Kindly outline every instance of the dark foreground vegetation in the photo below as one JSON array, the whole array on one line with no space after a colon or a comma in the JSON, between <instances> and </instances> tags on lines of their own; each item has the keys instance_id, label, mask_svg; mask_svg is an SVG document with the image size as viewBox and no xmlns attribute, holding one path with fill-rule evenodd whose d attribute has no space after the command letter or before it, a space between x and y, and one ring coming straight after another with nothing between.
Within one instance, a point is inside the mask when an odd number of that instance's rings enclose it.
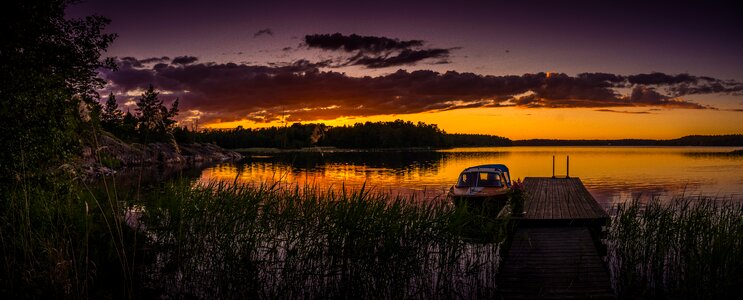
<instances>
[{"instance_id":1,"label":"dark foreground vegetation","mask_svg":"<svg viewBox=\"0 0 743 300\"><path fill-rule=\"evenodd\" d=\"M609 264L617 293L623 299L730 299L739 297L743 292L743 206L739 203L704 197L678 197L667 203L654 199L645 204L637 200L618 205L612 224L609 236Z\"/></svg>"},{"instance_id":2,"label":"dark foreground vegetation","mask_svg":"<svg viewBox=\"0 0 743 300\"><path fill-rule=\"evenodd\" d=\"M494 274L497 270L499 241L505 236L505 225L462 210L454 209L443 201L416 203L410 199L375 193L363 189L354 191L319 191L312 188L281 189L265 185L256 187L217 185L198 187L176 184L165 188L165 196L146 207L140 221L150 236L151 254L160 262L148 266L146 287L168 294L203 297L232 298L412 298L492 297L495 290ZM473 239L488 243L470 243Z\"/></svg>"},{"instance_id":3,"label":"dark foreground vegetation","mask_svg":"<svg viewBox=\"0 0 743 300\"><path fill-rule=\"evenodd\" d=\"M52 295L71 297L124 297L147 298L162 296L208 298L364 298L369 296L388 298L412 297L416 298L489 297L494 296L499 244L506 232L506 225L450 206L443 199L425 203L366 190L322 192L309 187L288 189L274 186L241 186L218 184L195 186L185 180L162 186L140 201L118 198L114 190L95 192L69 185L62 190L46 190L31 186L15 189L1 209L12 214L3 214L2 249L4 256L0 290L5 295L34 298Z\"/></svg>"}]
</instances>

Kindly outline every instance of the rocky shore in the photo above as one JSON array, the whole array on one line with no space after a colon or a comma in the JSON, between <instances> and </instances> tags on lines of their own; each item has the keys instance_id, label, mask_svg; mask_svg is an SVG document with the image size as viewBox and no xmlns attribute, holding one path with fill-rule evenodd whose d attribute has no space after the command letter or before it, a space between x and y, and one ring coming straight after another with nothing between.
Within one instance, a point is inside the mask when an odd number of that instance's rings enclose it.
<instances>
[{"instance_id":1,"label":"rocky shore","mask_svg":"<svg viewBox=\"0 0 743 300\"><path fill-rule=\"evenodd\" d=\"M98 137L96 145L89 145L82 148L81 159L77 164L82 176L89 179L105 175L114 174L122 170L137 167L155 166L178 167L186 167L218 162L233 161L241 159L242 155L236 152L227 150L213 144L205 143L201 144L197 143L178 145L174 140L170 143L128 144L108 134L103 134Z\"/></svg>"}]
</instances>

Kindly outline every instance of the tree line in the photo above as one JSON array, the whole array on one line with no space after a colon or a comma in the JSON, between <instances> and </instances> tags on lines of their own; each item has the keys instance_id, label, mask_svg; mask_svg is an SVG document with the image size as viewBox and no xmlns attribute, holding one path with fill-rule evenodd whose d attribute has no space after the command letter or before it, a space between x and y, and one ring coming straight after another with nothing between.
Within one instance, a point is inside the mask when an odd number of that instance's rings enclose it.
<instances>
[{"instance_id":1,"label":"tree line","mask_svg":"<svg viewBox=\"0 0 743 300\"><path fill-rule=\"evenodd\" d=\"M227 149L250 148L276 148L291 149L326 146L341 148L367 149L372 148L408 148L421 147L440 148L463 147L512 146L743 146L743 134L725 135L692 135L674 139L661 140L645 139L598 139L594 140L584 139L561 140L555 139L541 139L513 140L495 135L447 133L434 124L416 123L400 120L389 122L367 122L335 127L319 123L310 123L306 124L296 123L286 126L262 128L246 128L239 126L233 129L212 129L194 130L184 127L173 127L173 134L178 143L213 143Z\"/></svg>"},{"instance_id":2,"label":"tree line","mask_svg":"<svg viewBox=\"0 0 743 300\"><path fill-rule=\"evenodd\" d=\"M340 148L355 148L359 149L380 148L439 148L477 146L511 146L511 140L503 137L489 135L467 134L449 134L442 130L435 124L428 124L421 122L415 123L408 121L397 120L389 122L370 122L358 123L348 126L328 126L324 124L312 123L307 124L295 123L288 126L250 129L241 126L229 130L207 129L199 131L191 130L185 127L175 128L173 133L177 141L187 143L191 142L214 143L222 147L230 149L263 147L272 148L298 148L318 146L330 146Z\"/></svg>"},{"instance_id":3,"label":"tree line","mask_svg":"<svg viewBox=\"0 0 743 300\"><path fill-rule=\"evenodd\" d=\"M596 140L581 139L575 140L540 139L518 140L513 141L513 146L743 146L743 134L733 134L729 135L693 135L685 136L680 138L663 140L643 139L626 139L606 140L608 139Z\"/></svg>"},{"instance_id":4,"label":"tree line","mask_svg":"<svg viewBox=\"0 0 743 300\"><path fill-rule=\"evenodd\" d=\"M135 114L128 111L125 114L118 106L115 95L112 92L103 106L99 105L93 106L91 115L99 116L96 121L94 116L94 123L99 123L103 129L128 142L140 142L145 143L149 142L168 141L173 140L172 131L177 123L175 119L179 111L179 98L175 99L169 109L164 105L163 100L159 99L159 94L151 84L148 89L143 93L136 103Z\"/></svg>"}]
</instances>

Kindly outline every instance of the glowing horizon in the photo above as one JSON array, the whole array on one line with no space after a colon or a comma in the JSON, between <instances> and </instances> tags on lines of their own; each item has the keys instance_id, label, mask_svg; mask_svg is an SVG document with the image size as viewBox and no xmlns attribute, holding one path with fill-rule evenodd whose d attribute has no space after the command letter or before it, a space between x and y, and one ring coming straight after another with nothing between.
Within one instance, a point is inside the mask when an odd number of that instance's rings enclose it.
<instances>
[{"instance_id":1,"label":"glowing horizon","mask_svg":"<svg viewBox=\"0 0 743 300\"><path fill-rule=\"evenodd\" d=\"M434 124L448 133L486 134L506 137L513 140L530 139L672 139L690 135L718 135L743 133L743 125L739 120L741 113L737 112L701 111L694 111L695 115L690 116L689 111L681 110L664 111L663 114L643 114L639 117L632 114L605 112L588 109L546 109L493 108L489 109L466 109L443 112L362 117L348 117L326 120L257 123L247 120L201 124L203 128L230 129L240 126L247 128L279 127L295 123L321 123L331 126L352 125L356 123L401 120ZM661 125L668 122L676 122L681 124L677 128ZM715 122L704 121L714 118ZM495 124L490 127L483 124Z\"/></svg>"}]
</instances>

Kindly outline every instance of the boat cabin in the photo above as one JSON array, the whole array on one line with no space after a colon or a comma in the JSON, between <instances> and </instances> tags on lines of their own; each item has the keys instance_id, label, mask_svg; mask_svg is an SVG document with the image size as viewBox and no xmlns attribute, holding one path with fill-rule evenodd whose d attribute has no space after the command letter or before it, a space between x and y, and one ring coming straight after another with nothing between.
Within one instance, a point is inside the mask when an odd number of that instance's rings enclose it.
<instances>
[{"instance_id":1,"label":"boat cabin","mask_svg":"<svg viewBox=\"0 0 743 300\"><path fill-rule=\"evenodd\" d=\"M508 192L511 186L510 174L508 169L505 165L499 164L490 164L471 167L467 168L461 172L455 185L450 188L448 195L455 205L459 206L464 205L489 215L497 215L499 211L503 208L508 200Z\"/></svg>"},{"instance_id":2,"label":"boat cabin","mask_svg":"<svg viewBox=\"0 0 743 300\"><path fill-rule=\"evenodd\" d=\"M511 184L508 168L504 165L496 164L498 165L484 165L467 168L461 173L455 187L457 188L474 187L506 187L510 188Z\"/></svg>"}]
</instances>

